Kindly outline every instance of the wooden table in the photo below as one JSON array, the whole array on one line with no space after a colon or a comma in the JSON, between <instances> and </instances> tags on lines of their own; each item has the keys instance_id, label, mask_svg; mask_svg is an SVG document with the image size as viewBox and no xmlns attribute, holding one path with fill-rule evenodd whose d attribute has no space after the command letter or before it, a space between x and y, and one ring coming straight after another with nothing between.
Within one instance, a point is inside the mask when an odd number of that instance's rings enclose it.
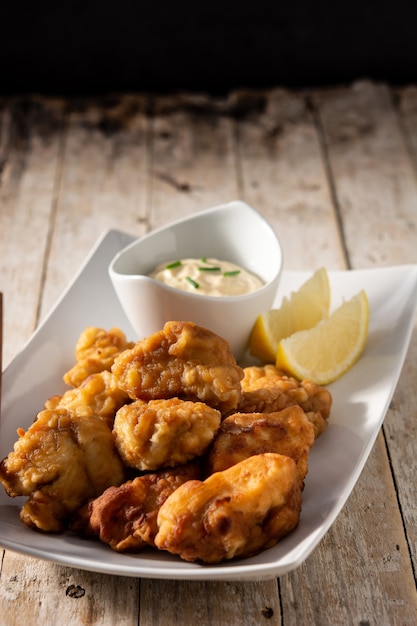
<instances>
[{"instance_id":1,"label":"wooden table","mask_svg":"<svg viewBox=\"0 0 417 626\"><path fill-rule=\"evenodd\" d=\"M417 262L417 86L395 89L385 85L361 81L345 88L293 93L279 88L262 92L233 92L225 99L193 94L154 97L132 94L96 99L57 99L32 96L0 99L0 287L4 301L4 366L9 363L56 300L100 234L107 228L118 228L138 236L173 219L237 197L257 207L272 224L283 241L286 269L312 269L323 265L330 269L369 268ZM398 386L370 459L339 518L311 556L296 570L275 580L234 583L130 579L79 571L2 550L0 564L0 626L51 624L58 619L67 625L253 625L266 624L305 625L407 626L417 623L416 569L417 565L417 338L414 334Z\"/></svg>"}]
</instances>

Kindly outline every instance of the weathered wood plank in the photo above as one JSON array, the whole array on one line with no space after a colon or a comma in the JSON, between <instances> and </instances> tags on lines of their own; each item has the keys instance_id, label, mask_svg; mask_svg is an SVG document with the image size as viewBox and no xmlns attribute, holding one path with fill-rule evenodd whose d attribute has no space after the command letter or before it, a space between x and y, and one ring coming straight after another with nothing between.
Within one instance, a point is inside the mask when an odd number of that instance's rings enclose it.
<instances>
[{"instance_id":1,"label":"weathered wood plank","mask_svg":"<svg viewBox=\"0 0 417 626\"><path fill-rule=\"evenodd\" d=\"M393 401L384 424L384 430L390 452L390 457L398 487L398 497L401 507L408 539L408 545L414 566L414 577L417 571L417 488L415 478L415 473L412 469L417 453L417 432L415 407L417 403L417 391L415 383L417 379L417 322L408 354ZM398 113L401 126L403 130L406 146L410 152L415 174L417 177L417 86L411 86L401 90L397 93ZM416 262L417 252L414 261L406 255L400 262Z\"/></svg>"},{"instance_id":2,"label":"weathered wood plank","mask_svg":"<svg viewBox=\"0 0 417 626\"><path fill-rule=\"evenodd\" d=\"M306 623L317 626L355 624L390 626L414 623L416 612L416 592L400 515L389 465L386 459L385 444L381 434L361 476L344 509L334 525L313 554L299 569L280 579L284 620L291 625Z\"/></svg>"},{"instance_id":3,"label":"weathered wood plank","mask_svg":"<svg viewBox=\"0 0 417 626\"><path fill-rule=\"evenodd\" d=\"M378 624L412 624L416 619L417 599L414 577L409 562L407 540L398 508L397 497L384 441L381 434L357 485L338 520L316 551L301 568L281 581L284 615L291 614L284 598L290 597L297 602L293 623L338 624L363 622L373 624L373 614L378 614ZM389 229L388 225L398 220L400 230L405 228L405 220L415 220L416 207L410 200L416 192L412 172L392 106L385 88L362 83L339 93L320 93L317 101L327 144L330 167L334 180L350 261L355 268L411 262L413 252L408 245L399 246L398 229ZM387 162L394 146L396 156L391 167L410 194L404 196L398 190L397 197L403 201L403 209L393 202L392 179L385 181ZM368 211L363 219L363 197L367 180L369 184L367 191L370 206L381 206L375 213ZM399 440L401 434L396 426L396 451L405 450ZM383 217L387 229L381 242L381 225L379 216ZM301 601L296 592L301 589L307 589ZM308 601L312 597L315 602L309 607ZM332 608L331 615L326 609L330 604Z\"/></svg>"},{"instance_id":4,"label":"weathered wood plank","mask_svg":"<svg viewBox=\"0 0 417 626\"><path fill-rule=\"evenodd\" d=\"M143 111L145 101L139 96L126 96L106 99L98 101L90 100L71 101L66 128L62 167L59 173L59 195L57 201L57 210L47 267L46 283L42 301L42 314L47 312L70 280L101 233L112 228L128 231L138 236L146 232L146 201L147 197L146 174L148 166L147 121Z\"/></svg>"},{"instance_id":5,"label":"weathered wood plank","mask_svg":"<svg viewBox=\"0 0 417 626\"><path fill-rule=\"evenodd\" d=\"M197 99L180 97L160 98L155 101L152 122L151 167L149 183L150 189L150 224L153 229L173 220L217 204L233 200L238 197L238 191L233 144L233 127L230 117L210 106L210 100L203 96Z\"/></svg>"},{"instance_id":6,"label":"weathered wood plank","mask_svg":"<svg viewBox=\"0 0 417 626\"><path fill-rule=\"evenodd\" d=\"M345 105L342 107L340 95L327 98L323 93L321 111L328 144L332 170L340 173L335 175L338 195L348 186L352 201L350 209L344 213L344 224L351 236L347 243L350 257L355 259L355 267L417 263L417 162L409 158L410 154L415 157L413 147L417 146L417 91L412 88L400 92L399 99L385 86L365 82L354 85L348 94L344 94ZM387 444L396 482L403 487L398 496L402 504L405 526L412 552L416 558L415 529L415 502L417 493L414 480L409 480L406 467L411 467L417 453L417 439L409 436L415 425L409 410L410 403L416 398L415 379L416 368L412 350L410 350L391 408L388 412L383 428L387 435ZM378 215L367 216L366 222L374 224L374 230L363 229L362 200L365 186L369 186L367 194L373 193L375 210ZM346 113L346 105L352 110L352 120L343 150L332 139L336 126L342 126Z\"/></svg>"},{"instance_id":7,"label":"weathered wood plank","mask_svg":"<svg viewBox=\"0 0 417 626\"><path fill-rule=\"evenodd\" d=\"M244 198L263 213L273 226L283 245L285 269L309 269L325 266L329 269L339 269L345 267L345 262L336 215L332 202L331 191L320 143L320 138L309 110L306 97L283 90L274 90L265 94L261 112L248 113L239 120L237 127L238 155L241 172Z\"/></svg>"},{"instance_id":8,"label":"weathered wood plank","mask_svg":"<svg viewBox=\"0 0 417 626\"><path fill-rule=\"evenodd\" d=\"M63 118L63 102L51 100L15 98L4 101L1 117L0 166L0 271L2 278L2 288L5 293L4 322L4 333L7 338L4 347L4 366L8 363L32 333L37 322L39 292L42 287L44 263L49 241L51 218L54 208L56 172L60 158L61 146L60 130Z\"/></svg>"},{"instance_id":9,"label":"weathered wood plank","mask_svg":"<svg viewBox=\"0 0 417 626\"><path fill-rule=\"evenodd\" d=\"M416 384L417 376L417 324L411 340L409 352L394 396L384 424L384 431L390 456L390 461L394 472L397 489L397 494L401 509L408 542L408 546L414 566L414 577L416 576L417 568L417 488L414 465L417 454L417 422L416 418L417 392Z\"/></svg>"},{"instance_id":10,"label":"weathered wood plank","mask_svg":"<svg viewBox=\"0 0 417 626\"><path fill-rule=\"evenodd\" d=\"M357 82L351 89L334 92L321 92L316 96L324 131L324 136L330 160L331 172L334 180L351 267L369 267L386 266L394 263L417 262L417 185L411 162L392 103L392 95L386 86L365 82Z\"/></svg>"},{"instance_id":11,"label":"weathered wood plank","mask_svg":"<svg viewBox=\"0 0 417 626\"><path fill-rule=\"evenodd\" d=\"M213 582L155 581L148 585L143 579L141 587L141 620L139 624L157 626L181 626L187 624L203 624L207 626L232 626L240 624L247 626L278 626L282 624L276 581L251 582L243 583ZM154 601L157 596L158 602Z\"/></svg>"},{"instance_id":12,"label":"weathered wood plank","mask_svg":"<svg viewBox=\"0 0 417 626\"><path fill-rule=\"evenodd\" d=\"M67 626L78 626L82 624L92 626L137 626L140 580L96 574L48 563L27 557L7 552L1 571L0 604L0 626L18 626L23 623L29 626L37 624L54 624L57 620Z\"/></svg>"},{"instance_id":13,"label":"weathered wood plank","mask_svg":"<svg viewBox=\"0 0 417 626\"><path fill-rule=\"evenodd\" d=\"M412 85L408 87L400 89L395 93L400 119L400 123L403 130L406 144L410 152L416 173L417 171L417 86Z\"/></svg>"}]
</instances>

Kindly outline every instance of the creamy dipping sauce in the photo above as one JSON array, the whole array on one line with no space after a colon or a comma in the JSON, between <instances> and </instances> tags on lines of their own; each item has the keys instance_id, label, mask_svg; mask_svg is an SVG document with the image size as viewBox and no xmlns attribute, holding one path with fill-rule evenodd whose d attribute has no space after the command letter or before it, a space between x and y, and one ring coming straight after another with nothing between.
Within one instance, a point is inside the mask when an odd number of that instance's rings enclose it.
<instances>
[{"instance_id":1,"label":"creamy dipping sauce","mask_svg":"<svg viewBox=\"0 0 417 626\"><path fill-rule=\"evenodd\" d=\"M235 296L250 293L262 287L264 283L260 278L241 267L227 261L204 257L198 259L188 258L160 264L149 276L172 287L197 294L215 296Z\"/></svg>"}]
</instances>

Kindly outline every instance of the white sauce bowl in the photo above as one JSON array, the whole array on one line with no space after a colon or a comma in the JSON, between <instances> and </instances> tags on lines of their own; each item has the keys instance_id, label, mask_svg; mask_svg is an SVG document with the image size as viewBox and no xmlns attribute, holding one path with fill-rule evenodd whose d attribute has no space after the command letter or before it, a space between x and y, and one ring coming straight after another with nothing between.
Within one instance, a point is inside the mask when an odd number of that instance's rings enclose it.
<instances>
[{"instance_id":1,"label":"white sauce bowl","mask_svg":"<svg viewBox=\"0 0 417 626\"><path fill-rule=\"evenodd\" d=\"M131 244L116 255L109 267L109 274L120 302L139 339L158 331L170 320L192 321L211 330L228 340L237 359L242 358L247 348L251 331L258 315L272 307L282 270L283 261L281 245L272 228L259 213L243 202L236 201L217 206L172 223L149 234ZM258 275L265 283L259 290L243 295L222 297L196 294L173 288L148 276L162 262L195 257L212 257L222 260L228 260Z\"/></svg>"}]
</instances>

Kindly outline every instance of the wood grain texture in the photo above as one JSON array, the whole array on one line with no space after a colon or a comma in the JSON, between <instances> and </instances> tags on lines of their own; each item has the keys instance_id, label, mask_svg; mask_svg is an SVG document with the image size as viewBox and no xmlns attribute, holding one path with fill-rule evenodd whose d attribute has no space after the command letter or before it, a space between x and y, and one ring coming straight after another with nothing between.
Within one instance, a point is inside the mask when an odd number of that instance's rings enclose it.
<instances>
[{"instance_id":1,"label":"wood grain texture","mask_svg":"<svg viewBox=\"0 0 417 626\"><path fill-rule=\"evenodd\" d=\"M135 579L96 574L61 566L8 552L2 564L1 575L0 608L0 626L16 626L25 623L29 625L63 623L67 626L91 625L98 626L131 626L137 622L140 580Z\"/></svg>"},{"instance_id":2,"label":"wood grain texture","mask_svg":"<svg viewBox=\"0 0 417 626\"><path fill-rule=\"evenodd\" d=\"M324 137L343 225L345 239L351 267L375 267L407 262L414 264L417 260L417 181L393 104L392 94L385 85L377 85L367 82L358 82L349 91L323 92L316 99L324 131Z\"/></svg>"},{"instance_id":3,"label":"wood grain texture","mask_svg":"<svg viewBox=\"0 0 417 626\"><path fill-rule=\"evenodd\" d=\"M63 146L57 177L56 185L59 191L57 196L53 230L46 268L46 281L42 303L42 314L48 311L64 286L68 283L101 233L110 228L124 230L138 236L144 234L148 228L146 210L147 198L148 144L147 139L148 121L143 112L144 104L141 97L128 96L110 98L97 102L93 100L73 100L67 110L61 139Z\"/></svg>"},{"instance_id":4,"label":"wood grain texture","mask_svg":"<svg viewBox=\"0 0 417 626\"><path fill-rule=\"evenodd\" d=\"M322 266L337 269L345 267L336 212L332 201L329 182L322 156L320 136L310 111L305 97L283 90L275 90L266 95L261 112L250 113L238 121L237 130L238 143L237 148L240 166L244 199L261 210L274 227L283 245L284 267L291 270Z\"/></svg>"},{"instance_id":5,"label":"wood grain texture","mask_svg":"<svg viewBox=\"0 0 417 626\"><path fill-rule=\"evenodd\" d=\"M417 570L417 486L413 466L417 452L417 391L415 383L417 379L417 324L412 337L409 350L398 385L386 417L383 427L393 472L395 477L397 497L401 510L408 548L411 558L414 575Z\"/></svg>"},{"instance_id":6,"label":"wood grain texture","mask_svg":"<svg viewBox=\"0 0 417 626\"><path fill-rule=\"evenodd\" d=\"M345 88L305 92L280 89L234 92L223 98L185 94L157 97L129 94L100 98L57 99L37 97L0 99L0 290L4 295L4 360L6 366L67 284L103 230L116 228L140 235L171 220L238 197L256 206L270 221L283 243L286 269L311 269L324 265L331 269L373 267L416 262L417 202L417 89L411 86L403 90L364 81ZM159 626L193 623L232 626L246 624L401 626L417 622L416 563L416 375L417 337L415 331L393 401L366 467L340 516L314 552L298 569L276 580L233 583L139 580L84 572L3 551L0 569L0 625L53 623L58 615L65 616L65 624Z\"/></svg>"},{"instance_id":7,"label":"wood grain texture","mask_svg":"<svg viewBox=\"0 0 417 626\"><path fill-rule=\"evenodd\" d=\"M244 626L277 625L282 623L277 584L274 580L259 582L232 583L224 582L205 582L157 581L141 580L141 616L140 623L158 626L168 626L188 624L204 624L208 626L216 626L220 624L227 626L232 626L237 623L239 618ZM154 597L159 597L159 603L155 602Z\"/></svg>"},{"instance_id":8,"label":"wood grain texture","mask_svg":"<svg viewBox=\"0 0 417 626\"><path fill-rule=\"evenodd\" d=\"M152 121L151 163L149 184L150 192L150 227L155 228L174 220L179 216L186 216L205 208L237 198L239 193L237 182L233 136L233 127L230 118L212 108L206 98L201 97L198 101L183 96L180 100L181 108L173 98L163 98L156 101Z\"/></svg>"},{"instance_id":9,"label":"wood grain texture","mask_svg":"<svg viewBox=\"0 0 417 626\"><path fill-rule=\"evenodd\" d=\"M412 569L409 564L407 540L404 536L402 518L398 511L397 497L392 479L390 464L382 434L349 501L321 546L299 569L281 579L284 616L291 616L288 623L335 624L355 623L354 616L361 615L364 623L373 623L376 604L380 623L412 623L416 610L415 582ZM402 214L390 196L383 208L387 227L384 237L384 247L381 243L381 226L377 211L364 213L361 193L367 193L372 200L371 205L384 202L385 196L377 192L390 185L385 180L385 150L377 145L387 133L395 136L390 139L401 154L394 165L407 188L413 189L413 173L408 161L403 168L401 160L407 158L398 124L394 133L393 128L396 117L384 88L366 83L354 86L347 92L321 92L312 96L324 132L323 139L334 189L336 205L340 213L349 264L354 267L379 266L384 252L386 264L412 263L415 250L412 245L398 246L398 230L387 225L402 220ZM374 132L369 119L374 116L382 128ZM401 584L389 573L402 571ZM412 205L404 201L414 220L416 212ZM395 621L391 621L393 606L397 607ZM339 607L330 613L326 608L330 605ZM380 160L376 157L379 148L384 153ZM331 582L337 571L337 584ZM404 219L400 226L405 233ZM362 170L366 162L366 177ZM349 210L346 208L349 193ZM362 175L363 182L357 182ZM379 250L380 256L373 256Z\"/></svg>"},{"instance_id":10,"label":"wood grain texture","mask_svg":"<svg viewBox=\"0 0 417 626\"><path fill-rule=\"evenodd\" d=\"M413 623L416 613L416 601L415 584L395 491L382 435L380 435L360 479L338 519L311 557L298 569L281 579L283 610L290 624L338 625L364 623L387 626Z\"/></svg>"},{"instance_id":11,"label":"wood grain texture","mask_svg":"<svg viewBox=\"0 0 417 626\"><path fill-rule=\"evenodd\" d=\"M415 171L417 171L417 86L413 85L395 92L394 93L398 105L399 113L399 118L407 146L410 152Z\"/></svg>"},{"instance_id":12,"label":"wood grain texture","mask_svg":"<svg viewBox=\"0 0 417 626\"><path fill-rule=\"evenodd\" d=\"M0 263L3 284L8 285L7 294L8 305L4 314L5 333L9 339L5 344L4 359L5 366L33 331L38 320L39 297L43 287L44 267L53 220L56 174L61 146L62 103L35 98L31 100L12 100L4 103L2 108L0 153L1 171L0 202Z\"/></svg>"}]
</instances>

